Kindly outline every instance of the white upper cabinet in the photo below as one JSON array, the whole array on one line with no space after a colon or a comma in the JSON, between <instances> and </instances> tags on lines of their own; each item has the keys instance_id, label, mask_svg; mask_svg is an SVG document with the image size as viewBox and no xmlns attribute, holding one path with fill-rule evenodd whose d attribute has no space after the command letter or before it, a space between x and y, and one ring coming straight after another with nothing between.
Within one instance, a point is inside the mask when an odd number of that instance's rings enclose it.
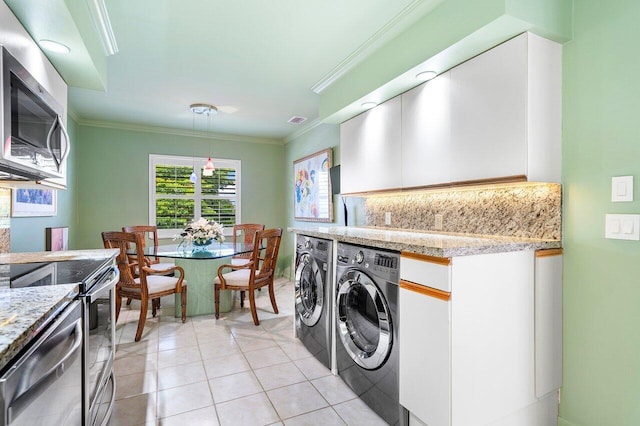
<instances>
[{"instance_id":1,"label":"white upper cabinet","mask_svg":"<svg viewBox=\"0 0 640 426\"><path fill-rule=\"evenodd\" d=\"M464 181L526 174L527 168L526 124L527 118L527 38L522 36L500 45L470 60L451 70L451 181Z\"/></svg>"},{"instance_id":2,"label":"white upper cabinet","mask_svg":"<svg viewBox=\"0 0 640 426\"><path fill-rule=\"evenodd\" d=\"M401 187L401 98L398 96L342 124L340 128L341 186L341 192L346 193L373 191Z\"/></svg>"},{"instance_id":3,"label":"white upper cabinet","mask_svg":"<svg viewBox=\"0 0 640 426\"><path fill-rule=\"evenodd\" d=\"M560 181L561 141L561 46L532 34L526 33L504 43L452 69L450 78L451 142L450 161L452 166L450 180L454 182L521 175L526 175L529 181Z\"/></svg>"},{"instance_id":4,"label":"white upper cabinet","mask_svg":"<svg viewBox=\"0 0 640 426\"><path fill-rule=\"evenodd\" d=\"M407 92L402 95L402 187L409 187L421 186L441 183L450 181L450 170L452 165L450 159L451 140L450 119L450 72L439 75L434 79Z\"/></svg>"},{"instance_id":5,"label":"white upper cabinet","mask_svg":"<svg viewBox=\"0 0 640 426\"><path fill-rule=\"evenodd\" d=\"M342 124L341 129L342 188L344 193L416 187L457 182L500 178L525 175L528 181L561 182L561 45L529 33L524 33L369 111Z\"/></svg>"}]
</instances>

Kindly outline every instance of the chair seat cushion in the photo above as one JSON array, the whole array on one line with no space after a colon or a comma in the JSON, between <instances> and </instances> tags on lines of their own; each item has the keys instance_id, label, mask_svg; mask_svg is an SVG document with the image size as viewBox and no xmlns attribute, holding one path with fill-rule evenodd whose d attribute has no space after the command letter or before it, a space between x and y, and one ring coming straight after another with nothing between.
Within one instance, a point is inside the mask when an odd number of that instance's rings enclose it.
<instances>
[{"instance_id":1,"label":"chair seat cushion","mask_svg":"<svg viewBox=\"0 0 640 426\"><path fill-rule=\"evenodd\" d=\"M157 275L148 275L146 281L147 279L148 293L150 294L164 292L170 290L175 289L179 278L169 276ZM139 293L141 288L135 287L131 287L131 288L123 286L123 289L130 292ZM136 278L134 281L138 284L140 283L140 278ZM188 283L184 280L182 283L183 287Z\"/></svg>"},{"instance_id":2,"label":"chair seat cushion","mask_svg":"<svg viewBox=\"0 0 640 426\"><path fill-rule=\"evenodd\" d=\"M245 265L250 262L251 259L247 258L232 258L231 260L231 264L233 265L240 266Z\"/></svg>"},{"instance_id":3,"label":"chair seat cushion","mask_svg":"<svg viewBox=\"0 0 640 426\"><path fill-rule=\"evenodd\" d=\"M230 272L223 274L226 284L230 286L241 286L248 287L249 279L251 271L248 267L247 269L241 269ZM220 280L217 275L214 280L214 284L220 284Z\"/></svg>"},{"instance_id":4,"label":"chair seat cushion","mask_svg":"<svg viewBox=\"0 0 640 426\"><path fill-rule=\"evenodd\" d=\"M175 267L175 263L163 262L161 263L151 264L149 268L155 271L160 271L170 269Z\"/></svg>"}]
</instances>

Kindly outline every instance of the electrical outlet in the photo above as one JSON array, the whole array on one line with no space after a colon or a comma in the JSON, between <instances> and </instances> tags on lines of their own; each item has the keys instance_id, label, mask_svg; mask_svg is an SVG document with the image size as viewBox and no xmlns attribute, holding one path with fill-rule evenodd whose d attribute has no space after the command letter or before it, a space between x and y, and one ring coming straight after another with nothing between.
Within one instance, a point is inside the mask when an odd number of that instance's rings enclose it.
<instances>
[{"instance_id":1,"label":"electrical outlet","mask_svg":"<svg viewBox=\"0 0 640 426\"><path fill-rule=\"evenodd\" d=\"M435 217L434 229L438 230L442 230L443 226L443 215L441 214L436 214Z\"/></svg>"},{"instance_id":2,"label":"electrical outlet","mask_svg":"<svg viewBox=\"0 0 640 426\"><path fill-rule=\"evenodd\" d=\"M391 225L391 213L389 212L385 212L385 225Z\"/></svg>"}]
</instances>

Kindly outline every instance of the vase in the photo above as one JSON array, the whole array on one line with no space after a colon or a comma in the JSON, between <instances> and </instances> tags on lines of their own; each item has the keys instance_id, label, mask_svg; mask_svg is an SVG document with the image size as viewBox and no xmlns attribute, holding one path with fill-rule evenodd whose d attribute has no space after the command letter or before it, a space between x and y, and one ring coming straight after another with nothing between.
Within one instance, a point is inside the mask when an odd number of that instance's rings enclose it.
<instances>
[{"instance_id":1,"label":"vase","mask_svg":"<svg viewBox=\"0 0 640 426\"><path fill-rule=\"evenodd\" d=\"M204 240L202 239L198 240L194 240L192 243L196 250L199 249L204 249L213 242L213 238L209 238L211 239Z\"/></svg>"}]
</instances>

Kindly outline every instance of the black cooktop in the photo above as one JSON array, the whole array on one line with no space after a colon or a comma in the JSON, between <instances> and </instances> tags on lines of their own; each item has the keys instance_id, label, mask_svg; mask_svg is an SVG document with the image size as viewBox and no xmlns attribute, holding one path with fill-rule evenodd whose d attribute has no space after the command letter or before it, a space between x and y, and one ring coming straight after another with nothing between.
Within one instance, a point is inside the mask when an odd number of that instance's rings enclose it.
<instances>
[{"instance_id":1,"label":"black cooktop","mask_svg":"<svg viewBox=\"0 0 640 426\"><path fill-rule=\"evenodd\" d=\"M95 277L101 274L106 264L110 263L110 259L83 259L81 260L74 260L40 263L11 264L9 273L10 287L15 288L31 287L62 284L79 284L81 294L87 290L87 286L93 283Z\"/></svg>"}]
</instances>

